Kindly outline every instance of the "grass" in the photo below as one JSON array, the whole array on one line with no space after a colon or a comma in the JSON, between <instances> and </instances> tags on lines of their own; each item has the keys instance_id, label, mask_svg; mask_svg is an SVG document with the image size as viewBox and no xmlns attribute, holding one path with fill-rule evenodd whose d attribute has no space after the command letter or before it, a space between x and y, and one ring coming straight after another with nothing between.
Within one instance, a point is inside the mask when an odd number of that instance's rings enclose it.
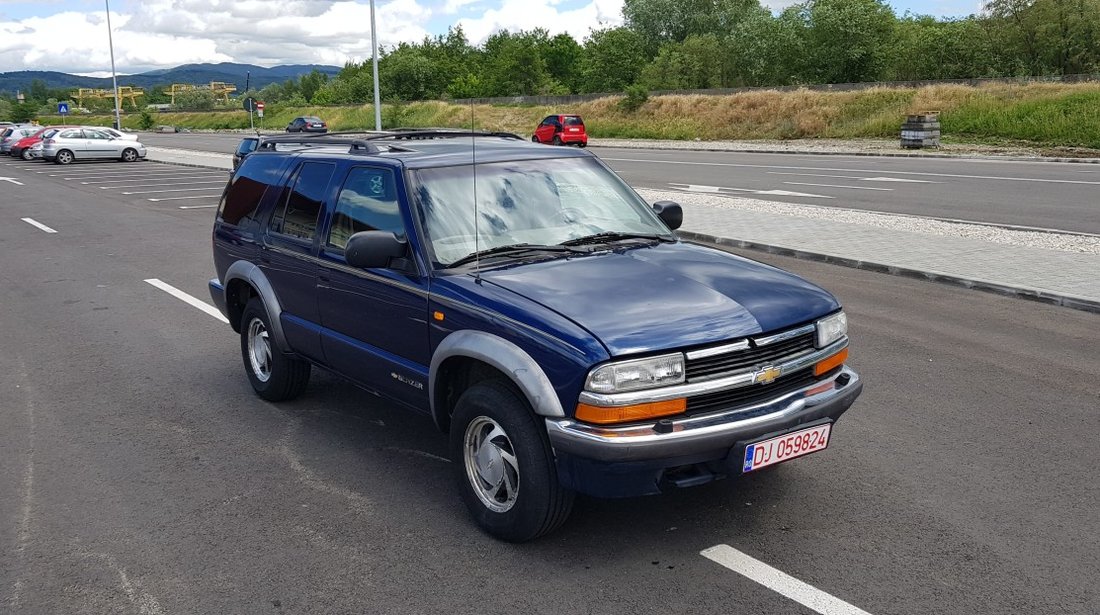
<instances>
[{"instance_id":1,"label":"grass","mask_svg":"<svg viewBox=\"0 0 1100 615\"><path fill-rule=\"evenodd\" d=\"M384 127L461 127L509 131L528 136L539 121L548 114L565 111L584 115L589 134L594 137L689 140L745 140L815 138L896 138L905 114L939 110L945 139L979 143L1002 142L1025 143L1039 146L1100 148L1100 84L1056 84L1035 83L1016 85L1003 84L983 86L941 85L918 88L877 88L853 92L780 91L756 91L724 96L678 95L652 97L635 112L623 112L617 103L622 97L611 97L569 106L495 105L460 106L444 102L424 102L383 105ZM269 104L263 126L280 130L295 116L312 114L325 118L332 130L364 129L374 127L373 106L283 108ZM158 123L194 129L248 129L250 119L242 110L199 113L159 113L154 116ZM123 126L137 128L138 113L125 115ZM112 120L94 116L98 122L108 123Z\"/></svg>"}]
</instances>

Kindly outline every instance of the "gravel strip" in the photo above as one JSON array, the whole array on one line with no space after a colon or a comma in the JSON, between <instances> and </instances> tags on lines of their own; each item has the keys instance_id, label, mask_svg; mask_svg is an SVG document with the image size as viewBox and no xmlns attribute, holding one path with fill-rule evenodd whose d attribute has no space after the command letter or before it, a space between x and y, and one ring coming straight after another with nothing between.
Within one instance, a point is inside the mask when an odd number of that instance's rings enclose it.
<instances>
[{"instance_id":1,"label":"gravel strip","mask_svg":"<svg viewBox=\"0 0 1100 615\"><path fill-rule=\"evenodd\" d=\"M1100 254L1100 236L1017 230L979 224L948 222L917 217L875 213L845 209L796 205L739 197L644 189L636 189L647 201L671 200L685 205L740 210L759 213L822 220L932 235L964 238L1023 247L1047 249L1073 253Z\"/></svg>"}]
</instances>

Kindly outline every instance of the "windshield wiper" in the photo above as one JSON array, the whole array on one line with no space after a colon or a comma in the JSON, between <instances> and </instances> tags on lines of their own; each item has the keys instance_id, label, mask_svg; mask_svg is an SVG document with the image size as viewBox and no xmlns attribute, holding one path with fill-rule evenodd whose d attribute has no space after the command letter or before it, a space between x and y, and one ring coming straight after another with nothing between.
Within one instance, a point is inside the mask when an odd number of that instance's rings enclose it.
<instances>
[{"instance_id":1,"label":"windshield wiper","mask_svg":"<svg viewBox=\"0 0 1100 615\"><path fill-rule=\"evenodd\" d=\"M608 243L621 240L634 239L640 239L653 240L663 242L675 242L673 238L663 235L652 233L638 233L628 232L608 231L564 241L559 245L566 246L575 246L602 243Z\"/></svg>"},{"instance_id":2,"label":"windshield wiper","mask_svg":"<svg viewBox=\"0 0 1100 615\"><path fill-rule=\"evenodd\" d=\"M531 252L559 252L582 253L585 251L574 249L565 245L550 245L522 243L494 247L469 254L449 264L448 267L455 267L463 265L485 257L508 254L519 254Z\"/></svg>"}]
</instances>

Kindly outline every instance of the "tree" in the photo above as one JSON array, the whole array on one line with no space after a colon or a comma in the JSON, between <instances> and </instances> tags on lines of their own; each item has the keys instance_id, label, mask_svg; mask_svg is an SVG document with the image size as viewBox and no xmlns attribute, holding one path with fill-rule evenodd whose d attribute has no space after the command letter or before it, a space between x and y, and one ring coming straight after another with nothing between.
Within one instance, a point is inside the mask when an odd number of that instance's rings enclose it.
<instances>
[{"instance_id":1,"label":"tree","mask_svg":"<svg viewBox=\"0 0 1100 615\"><path fill-rule=\"evenodd\" d=\"M551 78L561 84L571 93L579 92L580 68L579 64L584 52L584 48L568 34L562 33L551 38L542 46L541 53Z\"/></svg>"},{"instance_id":2,"label":"tree","mask_svg":"<svg viewBox=\"0 0 1100 615\"><path fill-rule=\"evenodd\" d=\"M0 119L7 121L11 121L12 117L13 107L13 103L6 99L0 98Z\"/></svg>"},{"instance_id":3,"label":"tree","mask_svg":"<svg viewBox=\"0 0 1100 615\"><path fill-rule=\"evenodd\" d=\"M805 22L806 66L804 76L807 81L818 83L835 83L877 81L883 77L888 66L889 52L896 24L896 18L891 8L882 0L813 0L802 6L801 13Z\"/></svg>"},{"instance_id":4,"label":"tree","mask_svg":"<svg viewBox=\"0 0 1100 615\"><path fill-rule=\"evenodd\" d=\"M690 36L707 34L724 35L730 31L747 16L761 10L759 0L625 0L622 11L627 26L639 34L649 54L656 53L662 44L681 42Z\"/></svg>"},{"instance_id":5,"label":"tree","mask_svg":"<svg viewBox=\"0 0 1100 615\"><path fill-rule=\"evenodd\" d=\"M581 63L580 90L584 92L620 92L636 81L646 61L641 37L633 30L623 27L592 31L587 40Z\"/></svg>"},{"instance_id":6,"label":"tree","mask_svg":"<svg viewBox=\"0 0 1100 615\"><path fill-rule=\"evenodd\" d=\"M548 44L548 36L545 30L538 29L533 31L512 33L505 31L496 32L486 40L481 64L483 77L492 96L516 96L541 94L550 87L552 81L546 62L539 51Z\"/></svg>"},{"instance_id":7,"label":"tree","mask_svg":"<svg viewBox=\"0 0 1100 615\"><path fill-rule=\"evenodd\" d=\"M718 37L712 33L703 35L692 35L680 43L668 43L662 46L657 56L641 72L640 80L648 89L659 90L701 89L725 87L724 74L728 72L728 55Z\"/></svg>"},{"instance_id":8,"label":"tree","mask_svg":"<svg viewBox=\"0 0 1100 615\"><path fill-rule=\"evenodd\" d=\"M214 108L216 100L213 92L208 89L193 89L176 94L175 99L175 107L179 109L188 110L210 110Z\"/></svg>"},{"instance_id":9,"label":"tree","mask_svg":"<svg viewBox=\"0 0 1100 615\"><path fill-rule=\"evenodd\" d=\"M411 101L437 97L439 93L433 86L435 67L429 59L423 56L416 47L404 45L387 55L384 62L379 62L379 81L381 90L388 99Z\"/></svg>"},{"instance_id":10,"label":"tree","mask_svg":"<svg viewBox=\"0 0 1100 615\"><path fill-rule=\"evenodd\" d=\"M300 77L298 87L298 92L304 100L309 101L313 98L316 93L328 80L328 75L315 69L309 73Z\"/></svg>"},{"instance_id":11,"label":"tree","mask_svg":"<svg viewBox=\"0 0 1100 615\"><path fill-rule=\"evenodd\" d=\"M747 86L782 86L802 81L805 70L805 29L801 8L791 7L775 18L769 12L763 11L750 15L735 27L727 38L726 47L731 74L730 83Z\"/></svg>"}]
</instances>

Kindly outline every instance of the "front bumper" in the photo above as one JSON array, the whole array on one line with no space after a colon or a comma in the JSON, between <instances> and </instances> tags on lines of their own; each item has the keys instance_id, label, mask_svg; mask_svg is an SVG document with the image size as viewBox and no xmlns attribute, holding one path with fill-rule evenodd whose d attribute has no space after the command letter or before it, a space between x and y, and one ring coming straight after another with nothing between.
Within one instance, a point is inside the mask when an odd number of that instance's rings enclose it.
<instances>
[{"instance_id":1,"label":"front bumper","mask_svg":"<svg viewBox=\"0 0 1100 615\"><path fill-rule=\"evenodd\" d=\"M694 466L710 466L712 478L718 478L730 458L738 459L745 443L768 435L786 432L811 423L837 420L852 404L862 391L863 384L858 374L844 366L831 377L762 403L703 415L621 427L594 426L569 419L546 418L548 434L556 455L560 480L569 487L595 496L618 497L658 493L666 483L666 473Z\"/></svg>"}]
</instances>

